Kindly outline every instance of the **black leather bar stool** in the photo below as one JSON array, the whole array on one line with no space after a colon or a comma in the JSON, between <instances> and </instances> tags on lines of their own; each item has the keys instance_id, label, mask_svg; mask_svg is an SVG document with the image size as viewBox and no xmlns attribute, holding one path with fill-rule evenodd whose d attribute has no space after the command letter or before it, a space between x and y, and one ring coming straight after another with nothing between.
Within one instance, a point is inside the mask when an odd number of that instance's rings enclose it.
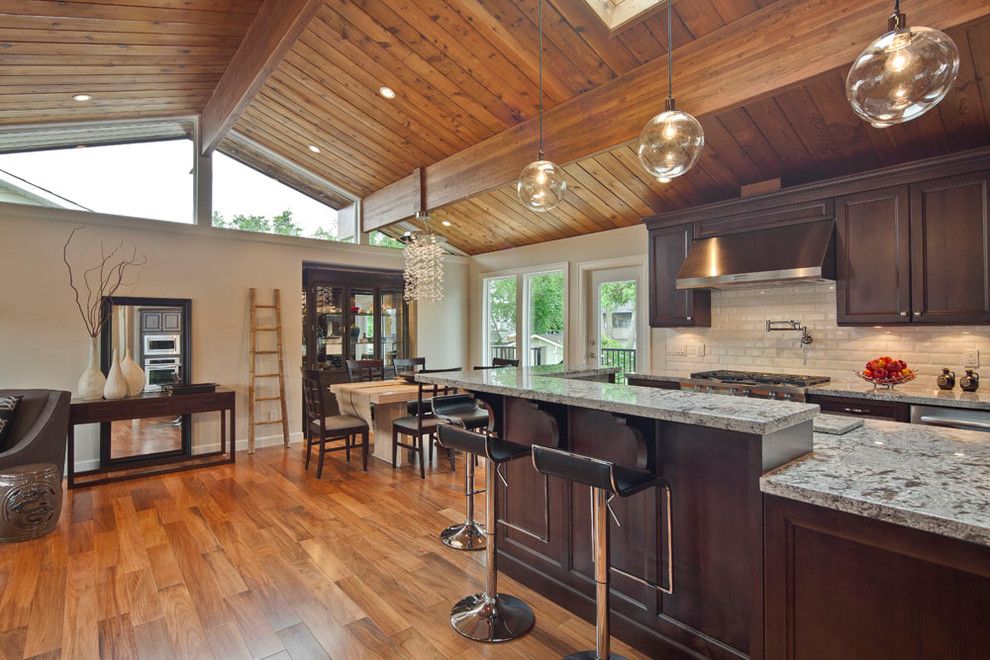
<instances>
[{"instance_id":1,"label":"black leather bar stool","mask_svg":"<svg viewBox=\"0 0 990 660\"><path fill-rule=\"evenodd\" d=\"M516 639L530 630L536 621L533 611L526 603L515 597L497 592L497 577L496 526L497 515L494 482L498 465L528 455L530 447L499 439L489 434L481 434L450 425L442 425L439 430L440 442L442 446L472 454L486 456L486 575L484 591L464 598L454 605L451 612L451 626L464 636L477 641L500 642Z\"/></svg>"},{"instance_id":2,"label":"black leather bar stool","mask_svg":"<svg viewBox=\"0 0 990 660\"><path fill-rule=\"evenodd\" d=\"M626 660L623 656L610 653L609 608L610 575L613 570L647 586L669 594L673 592L671 549L670 487L656 472L623 467L610 462L551 448L533 445L532 458L535 469L543 474L591 486L592 534L596 589L596 649L565 656L565 660ZM627 497L654 487L660 487L664 490L667 515L666 533L668 566L667 573L668 587L656 585L611 567L610 560L608 514L614 515L609 506L612 496Z\"/></svg>"},{"instance_id":3,"label":"black leather bar stool","mask_svg":"<svg viewBox=\"0 0 990 660\"><path fill-rule=\"evenodd\" d=\"M459 550L471 551L485 549L485 531L474 518L474 496L486 492L474 490L475 457L467 454L464 461L465 469L466 517L464 523L452 525L443 530L440 535L441 540L446 546ZM434 397L431 401L433 413L437 419L459 427L474 431L487 432L490 418L488 410L480 405L472 396L465 394Z\"/></svg>"}]
</instances>

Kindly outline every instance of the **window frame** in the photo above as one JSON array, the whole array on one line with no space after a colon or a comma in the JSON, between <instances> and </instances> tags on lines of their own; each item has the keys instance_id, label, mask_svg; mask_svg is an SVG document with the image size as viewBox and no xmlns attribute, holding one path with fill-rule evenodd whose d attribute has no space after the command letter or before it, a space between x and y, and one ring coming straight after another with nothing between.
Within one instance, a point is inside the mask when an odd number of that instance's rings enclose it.
<instances>
[{"instance_id":1,"label":"window frame","mask_svg":"<svg viewBox=\"0 0 990 660\"><path fill-rule=\"evenodd\" d=\"M491 364L489 326L490 306L488 281L496 279L515 278L516 286L516 354L520 361L520 366L531 366L529 329L531 324L531 314L529 301L531 277L543 274L561 272L564 278L563 295L563 309L564 323L562 339L563 360L565 364L569 361L570 313L570 262L558 262L483 273L479 275L481 291L481 324L480 333L481 349L480 354L481 364Z\"/></svg>"},{"instance_id":2,"label":"window frame","mask_svg":"<svg viewBox=\"0 0 990 660\"><path fill-rule=\"evenodd\" d=\"M193 188L192 193L193 211L190 222L118 215L69 209L54 209L57 215L70 214L66 217L91 218L125 218L129 221L171 225L178 227L191 227L198 231L223 232L228 230L212 227L212 153L203 156L201 128L198 115L175 115L123 120L88 120L62 123L61 127L69 131L109 125L113 123L126 123L138 126L147 125L185 123L191 126L190 136L193 150ZM362 200L358 195L346 190L285 158L241 134L237 134L238 138L250 142L266 157L326 188L353 200L358 226L358 239L355 243L326 240L302 236L286 236L256 232L242 232L262 241L269 241L283 244L287 241L302 244L325 244L398 252L397 248L369 245L368 234L361 229ZM18 216L27 208L43 211L42 216L53 210L45 207L4 202L0 202L0 215ZM166 137L156 138L151 134L138 140L111 140L88 143L88 146L108 146L118 144L140 142L155 142L175 138ZM3 130L41 131L52 128L48 123L10 125ZM28 146L16 152L52 150L58 147L33 147ZM290 188L294 188L289 184L272 177ZM452 251L455 256L463 253Z\"/></svg>"}]
</instances>

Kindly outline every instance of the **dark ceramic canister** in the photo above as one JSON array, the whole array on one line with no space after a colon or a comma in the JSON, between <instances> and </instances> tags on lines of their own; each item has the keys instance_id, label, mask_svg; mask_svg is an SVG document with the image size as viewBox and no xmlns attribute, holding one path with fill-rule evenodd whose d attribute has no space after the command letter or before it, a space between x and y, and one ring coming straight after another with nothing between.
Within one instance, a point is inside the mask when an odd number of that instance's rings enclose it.
<instances>
[{"instance_id":1,"label":"dark ceramic canister","mask_svg":"<svg viewBox=\"0 0 990 660\"><path fill-rule=\"evenodd\" d=\"M945 390L951 390L954 388L956 380L956 373L947 368L943 368L941 373L937 378L937 384L940 389Z\"/></svg>"}]
</instances>

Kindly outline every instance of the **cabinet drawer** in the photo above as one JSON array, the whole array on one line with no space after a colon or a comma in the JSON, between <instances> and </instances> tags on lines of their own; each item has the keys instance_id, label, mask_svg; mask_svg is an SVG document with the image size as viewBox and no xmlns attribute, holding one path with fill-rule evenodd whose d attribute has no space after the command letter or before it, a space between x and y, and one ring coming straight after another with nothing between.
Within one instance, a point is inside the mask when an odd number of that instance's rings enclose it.
<instances>
[{"instance_id":1,"label":"cabinet drawer","mask_svg":"<svg viewBox=\"0 0 990 660\"><path fill-rule=\"evenodd\" d=\"M627 385L669 390L680 390L680 383L676 381L669 381L631 377L627 377Z\"/></svg>"},{"instance_id":2,"label":"cabinet drawer","mask_svg":"<svg viewBox=\"0 0 990 660\"><path fill-rule=\"evenodd\" d=\"M898 421L909 421L909 409L907 405L899 402L892 402L818 395L809 394L807 398L808 403L819 404L823 413Z\"/></svg>"},{"instance_id":3,"label":"cabinet drawer","mask_svg":"<svg viewBox=\"0 0 990 660\"><path fill-rule=\"evenodd\" d=\"M71 409L71 419L73 424L81 424L132 419L132 407L131 402L115 401L107 401L105 402L96 402L73 405Z\"/></svg>"},{"instance_id":4,"label":"cabinet drawer","mask_svg":"<svg viewBox=\"0 0 990 660\"><path fill-rule=\"evenodd\" d=\"M197 395L196 399L185 404L186 411L190 413L216 411L224 406L225 402L229 397L229 393L214 393L216 394Z\"/></svg>"},{"instance_id":5,"label":"cabinet drawer","mask_svg":"<svg viewBox=\"0 0 990 660\"><path fill-rule=\"evenodd\" d=\"M695 239L706 238L766 228L833 219L835 215L834 198L819 200L751 211L729 216L707 218L696 223Z\"/></svg>"}]
</instances>

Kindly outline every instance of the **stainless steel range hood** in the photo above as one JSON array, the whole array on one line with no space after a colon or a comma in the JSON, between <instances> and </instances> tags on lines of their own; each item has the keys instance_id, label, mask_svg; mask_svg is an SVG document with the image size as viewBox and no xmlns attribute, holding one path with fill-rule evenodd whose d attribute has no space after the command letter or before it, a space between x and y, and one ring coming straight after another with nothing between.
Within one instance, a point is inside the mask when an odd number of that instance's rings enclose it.
<instances>
[{"instance_id":1,"label":"stainless steel range hood","mask_svg":"<svg viewBox=\"0 0 990 660\"><path fill-rule=\"evenodd\" d=\"M702 239L693 243L677 275L676 284L677 289L715 289L834 280L834 222L829 220L805 223Z\"/></svg>"}]
</instances>

